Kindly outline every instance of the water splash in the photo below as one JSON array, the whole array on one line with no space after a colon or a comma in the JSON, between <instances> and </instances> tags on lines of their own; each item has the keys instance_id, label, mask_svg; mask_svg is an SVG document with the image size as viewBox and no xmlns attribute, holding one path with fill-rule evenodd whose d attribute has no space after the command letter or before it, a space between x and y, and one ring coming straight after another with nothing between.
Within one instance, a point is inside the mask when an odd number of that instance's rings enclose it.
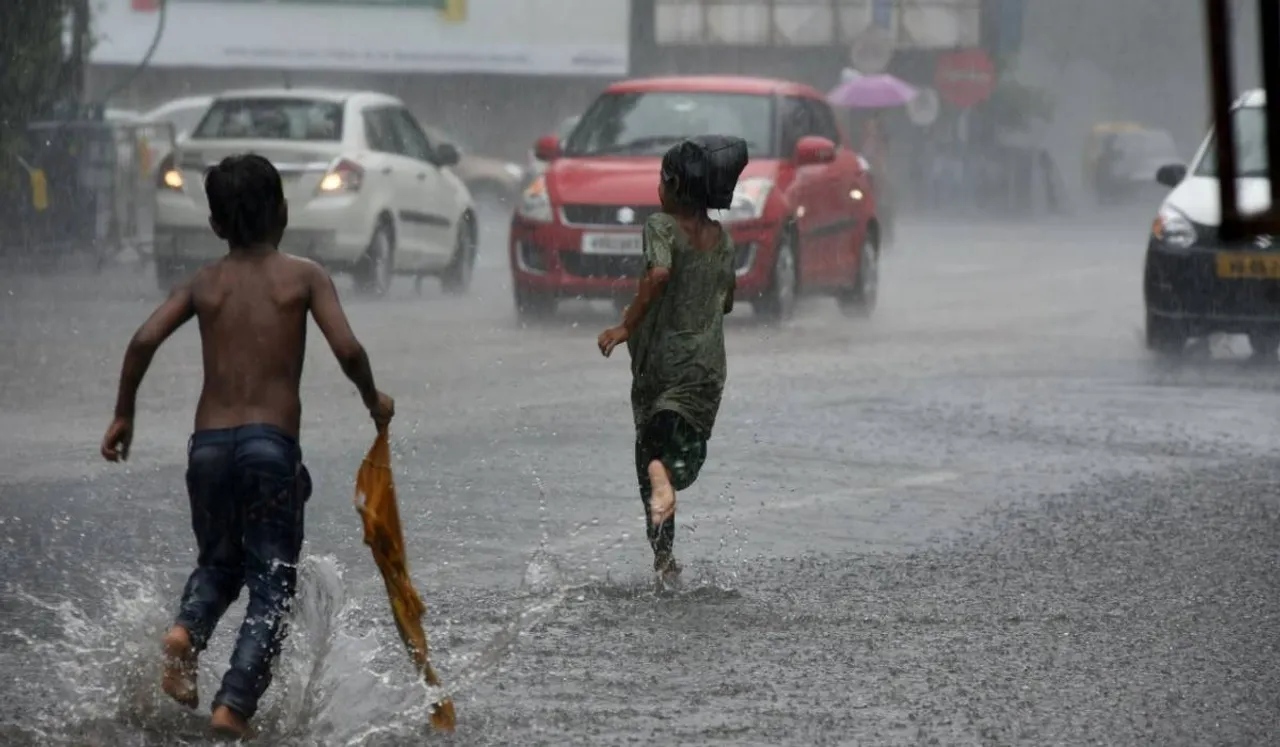
<instances>
[{"instance_id":1,"label":"water splash","mask_svg":"<svg viewBox=\"0 0 1280 747\"><path fill-rule=\"evenodd\" d=\"M158 688L161 665L158 642L170 620L177 593L156 574L114 572L103 575L104 600L96 605L74 600L49 601L40 595L19 591L15 595L50 623L53 634L39 637L20 630L11 632L56 672L56 688L34 719L25 717L5 744L27 742L51 745L206 745L207 704L230 657L235 630L244 610L243 600L228 612L202 660L199 681L203 708L193 712L173 704ZM429 705L393 635L379 635L385 610L368 613L359 602L345 600L342 569L333 557L306 557L299 566L299 591L285 648L275 668L275 678L254 721L262 742L299 747L364 744L369 736L365 724L380 723L383 731L409 733L423 730Z\"/></svg>"}]
</instances>

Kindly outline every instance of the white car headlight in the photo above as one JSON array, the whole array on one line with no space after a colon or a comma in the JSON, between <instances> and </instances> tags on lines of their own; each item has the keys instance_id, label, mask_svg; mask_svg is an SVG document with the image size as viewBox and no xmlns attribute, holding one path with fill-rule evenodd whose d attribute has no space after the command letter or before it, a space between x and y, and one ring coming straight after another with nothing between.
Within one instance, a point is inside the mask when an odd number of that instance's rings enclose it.
<instances>
[{"instance_id":1,"label":"white car headlight","mask_svg":"<svg viewBox=\"0 0 1280 747\"><path fill-rule=\"evenodd\" d=\"M1181 212L1167 205L1162 205L1153 223L1151 233L1153 237L1171 249L1184 250L1189 248L1196 243L1198 236L1196 229L1190 220Z\"/></svg>"},{"instance_id":2,"label":"white car headlight","mask_svg":"<svg viewBox=\"0 0 1280 747\"><path fill-rule=\"evenodd\" d=\"M542 222L553 222L553 212L544 176L540 176L531 183L522 194L517 209L517 214L525 219Z\"/></svg>"},{"instance_id":3,"label":"white car headlight","mask_svg":"<svg viewBox=\"0 0 1280 747\"><path fill-rule=\"evenodd\" d=\"M734 192L731 207L726 210L709 210L710 218L724 222L730 222L759 219L763 216L774 183L772 179L760 177L754 177L739 181Z\"/></svg>"}]
</instances>

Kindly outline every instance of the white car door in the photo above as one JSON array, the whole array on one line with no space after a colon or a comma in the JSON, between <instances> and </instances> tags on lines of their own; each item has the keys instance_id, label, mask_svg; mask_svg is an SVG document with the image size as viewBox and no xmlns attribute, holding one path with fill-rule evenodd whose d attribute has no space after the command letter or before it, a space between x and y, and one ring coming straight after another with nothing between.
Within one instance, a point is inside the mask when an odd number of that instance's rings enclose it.
<instances>
[{"instance_id":1,"label":"white car door","mask_svg":"<svg viewBox=\"0 0 1280 747\"><path fill-rule=\"evenodd\" d=\"M395 123L394 107L374 107L362 111L366 138L373 155L368 168L374 200L380 205L385 205L394 213L396 225L396 268L407 271L426 269L430 262L429 238L419 221L413 220L413 212L422 200L423 187L417 176L418 164L406 154L407 149Z\"/></svg>"},{"instance_id":2,"label":"white car door","mask_svg":"<svg viewBox=\"0 0 1280 747\"><path fill-rule=\"evenodd\" d=\"M400 135L413 162L415 171L413 175L418 184L419 203L406 211L407 218L416 221L428 244L426 250L438 266L444 266L452 257L456 233L453 185L434 160L430 142L410 113L405 108L396 108L394 114Z\"/></svg>"}]
</instances>

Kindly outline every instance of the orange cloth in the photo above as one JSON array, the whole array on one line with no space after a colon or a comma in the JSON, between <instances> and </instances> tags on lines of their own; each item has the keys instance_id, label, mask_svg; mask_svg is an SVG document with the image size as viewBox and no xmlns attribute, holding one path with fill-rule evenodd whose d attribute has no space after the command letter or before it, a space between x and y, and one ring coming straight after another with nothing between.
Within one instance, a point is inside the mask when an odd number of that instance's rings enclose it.
<instances>
[{"instance_id":1,"label":"orange cloth","mask_svg":"<svg viewBox=\"0 0 1280 747\"><path fill-rule=\"evenodd\" d=\"M379 431L356 476L355 505L363 523L365 544L369 546L385 584L397 629L411 656L415 666L432 686L440 687L440 679L429 663L427 638L422 623L425 606L412 584L408 570L403 536L390 463L390 451L387 430ZM445 699L435 704L431 717L432 725L438 729L453 731L456 719L452 701Z\"/></svg>"}]
</instances>

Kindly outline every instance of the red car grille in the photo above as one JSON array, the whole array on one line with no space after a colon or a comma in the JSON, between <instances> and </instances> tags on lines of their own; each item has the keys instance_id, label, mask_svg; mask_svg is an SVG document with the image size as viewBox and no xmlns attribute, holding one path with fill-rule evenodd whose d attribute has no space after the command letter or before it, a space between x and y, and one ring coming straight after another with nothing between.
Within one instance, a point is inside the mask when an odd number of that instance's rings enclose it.
<instances>
[{"instance_id":1,"label":"red car grille","mask_svg":"<svg viewBox=\"0 0 1280 747\"><path fill-rule=\"evenodd\" d=\"M659 211L660 207L655 205L637 206L613 205L577 205L563 205L563 213L565 221L570 224L608 226L641 225L653 214ZM619 218L619 212L629 210L632 216L631 220L624 223Z\"/></svg>"},{"instance_id":2,"label":"red car grille","mask_svg":"<svg viewBox=\"0 0 1280 747\"><path fill-rule=\"evenodd\" d=\"M560 256L561 262L566 272L573 276L583 278L638 278L644 273L644 258L640 256L628 255L623 256L611 255L583 254L579 252L562 252Z\"/></svg>"}]
</instances>

